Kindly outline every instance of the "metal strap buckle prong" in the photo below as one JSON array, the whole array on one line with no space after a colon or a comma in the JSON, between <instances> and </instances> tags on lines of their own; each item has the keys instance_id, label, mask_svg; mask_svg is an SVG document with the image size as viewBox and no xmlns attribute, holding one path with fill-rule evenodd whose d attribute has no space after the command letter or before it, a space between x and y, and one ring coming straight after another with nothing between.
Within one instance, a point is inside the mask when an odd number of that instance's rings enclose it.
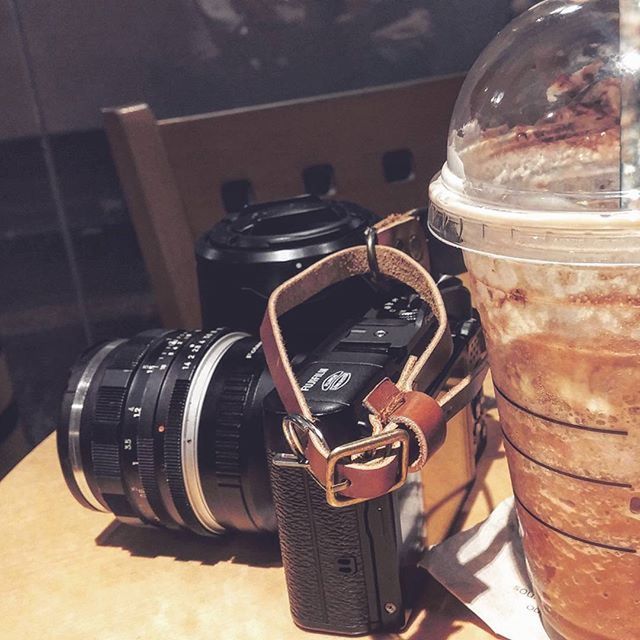
<instances>
[{"instance_id":1,"label":"metal strap buckle prong","mask_svg":"<svg viewBox=\"0 0 640 640\"><path fill-rule=\"evenodd\" d=\"M307 460L295 454L283 453L276 453L273 459L273 464L276 466L285 468L308 469L309 464Z\"/></svg>"},{"instance_id":2,"label":"metal strap buckle prong","mask_svg":"<svg viewBox=\"0 0 640 640\"><path fill-rule=\"evenodd\" d=\"M312 432L325 446L327 444L323 435L313 422L300 415L288 415L283 418L282 425L283 432L292 453L279 453L274 456L273 462L276 466L290 468L303 468L308 469L309 463L306 459L304 450L304 446L300 440L299 433L308 438L308 432Z\"/></svg>"},{"instance_id":3,"label":"metal strap buckle prong","mask_svg":"<svg viewBox=\"0 0 640 640\"><path fill-rule=\"evenodd\" d=\"M298 414L284 416L282 423L283 432L288 443L293 453L279 453L274 456L273 463L277 466L285 468L302 468L308 470L311 476L324 491L324 486L311 470L308 461L305 456L305 448L299 437L309 438L309 433L313 433L315 437L328 452L330 450L329 446L321 431L313 422ZM346 481L337 486L339 490L345 488L350 484Z\"/></svg>"}]
</instances>

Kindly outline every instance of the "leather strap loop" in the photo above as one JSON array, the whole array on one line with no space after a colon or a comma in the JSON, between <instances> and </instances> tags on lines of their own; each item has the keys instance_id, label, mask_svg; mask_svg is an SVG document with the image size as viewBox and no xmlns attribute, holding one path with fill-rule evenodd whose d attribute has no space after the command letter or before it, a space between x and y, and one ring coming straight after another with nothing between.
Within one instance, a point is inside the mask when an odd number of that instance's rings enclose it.
<instances>
[{"instance_id":1,"label":"leather strap loop","mask_svg":"<svg viewBox=\"0 0 640 640\"><path fill-rule=\"evenodd\" d=\"M430 259L427 236L423 226L424 222L420 218L418 209L402 213L395 213L385 217L373 227L377 233L377 240L379 245L394 247L405 252L429 272L430 268Z\"/></svg>"},{"instance_id":2,"label":"leather strap loop","mask_svg":"<svg viewBox=\"0 0 640 640\"><path fill-rule=\"evenodd\" d=\"M384 429L389 429L401 425L411 431L418 445L418 455L409 468L410 472L419 470L426 462L428 457L438 449L443 444L446 434L446 425L443 412L438 402L426 394L415 391L402 391L390 380L386 378L379 383L367 396L362 403L370 411Z\"/></svg>"},{"instance_id":3,"label":"leather strap loop","mask_svg":"<svg viewBox=\"0 0 640 640\"><path fill-rule=\"evenodd\" d=\"M260 331L264 351L271 374L285 408L289 414L299 414L312 421L312 415L292 369L277 318L331 285L353 276L362 275L368 272L368 262L365 246L359 246L342 250L323 259L279 286L271 295ZM410 390L427 362L435 352L445 363L452 349L445 308L436 284L426 270L403 252L386 246L378 246L376 250L380 272L409 286L429 305L439 323L435 335L425 351L418 359L409 358L401 376L403 390Z\"/></svg>"},{"instance_id":4,"label":"leather strap loop","mask_svg":"<svg viewBox=\"0 0 640 640\"><path fill-rule=\"evenodd\" d=\"M341 506L383 495L403 483L408 470L418 470L445 440L447 416L437 401L415 388L425 388L442 370L452 353L452 343L443 301L436 284L423 266L398 249L381 245L385 243L403 244L428 266L426 241L417 219L412 214L401 214L384 220L376 226L379 244L375 249L379 272L411 287L430 307L438 323L436 332L423 353L409 358L396 384L387 379L379 383L367 396L363 404L371 412L372 436L330 451L324 439L317 436L313 428L307 429L305 442L299 447L314 478L325 487L330 504ZM287 413L291 416L299 416L312 427L314 418L294 374L277 318L331 285L351 277L366 274L370 269L366 246L343 249L323 259L281 285L272 293L260 330L264 353L274 382ZM407 431L413 435L417 444L417 457L408 465L409 442ZM453 390L444 397L457 398L459 393ZM300 442L296 436L288 441Z\"/></svg>"}]
</instances>

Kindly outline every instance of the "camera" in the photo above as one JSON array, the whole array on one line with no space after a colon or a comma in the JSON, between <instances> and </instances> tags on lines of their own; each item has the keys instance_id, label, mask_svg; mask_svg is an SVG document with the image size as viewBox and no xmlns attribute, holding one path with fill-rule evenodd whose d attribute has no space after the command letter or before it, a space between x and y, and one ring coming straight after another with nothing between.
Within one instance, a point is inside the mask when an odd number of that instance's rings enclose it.
<instances>
[{"instance_id":1,"label":"camera","mask_svg":"<svg viewBox=\"0 0 640 640\"><path fill-rule=\"evenodd\" d=\"M354 205L304 198L250 207L222 223L199 242L197 250L200 287L207 326L200 330L150 330L127 340L116 340L93 347L80 357L70 373L57 436L60 463L70 491L83 506L113 513L124 523L186 529L202 535L216 535L230 530L279 533L294 622L305 628L349 635L401 628L411 604L411 584L416 578L416 561L424 543L426 493L418 472L398 491L351 507L336 509L328 505L324 494L305 470L282 463L286 448L281 427L283 412L255 332L271 289L294 272L338 249L362 243L374 216ZM285 331L294 338L293 363L309 402L332 443L355 438L363 427L361 400L382 377L396 377L407 357L422 347L434 332L434 317L423 302L402 285L373 286L364 276L334 286L285 316ZM450 323L454 351L442 371L434 372L428 394L435 396L454 380L466 376L485 355L482 333L467 290L457 278L449 277L439 283ZM480 402L478 396L461 415L464 446L456 445L454 466L464 467L467 487L482 440ZM232 328L217 328L216 308ZM217 286L221 292L233 281L233 287L213 300L208 298Z\"/></svg>"},{"instance_id":2,"label":"camera","mask_svg":"<svg viewBox=\"0 0 640 640\"><path fill-rule=\"evenodd\" d=\"M325 491L305 469L290 461L290 452L281 425L286 414L277 395L273 392L265 399L265 420L272 486L291 610L295 622L303 628L352 635L402 629L422 577L415 567L424 548L424 500L421 472L413 473L399 490L356 505L338 509L328 505ZM360 319L337 331L298 367L296 374L319 429L331 449L362 438L367 432L367 419L362 400L384 377L396 380L407 358L418 351L433 334L435 319L422 302L405 293L387 300ZM466 293L458 280L445 287L445 302L457 301L458 322L453 323L453 354L443 371L439 372L427 390L434 398L453 378L465 376L483 360L485 350L479 322L468 300L466 308L459 306Z\"/></svg>"}]
</instances>

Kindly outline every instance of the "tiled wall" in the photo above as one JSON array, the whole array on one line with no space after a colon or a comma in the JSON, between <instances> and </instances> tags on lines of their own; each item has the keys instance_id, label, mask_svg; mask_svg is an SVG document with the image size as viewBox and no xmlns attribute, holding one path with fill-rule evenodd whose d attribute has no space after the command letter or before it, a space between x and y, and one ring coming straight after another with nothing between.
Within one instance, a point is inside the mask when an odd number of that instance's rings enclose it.
<instances>
[{"instance_id":1,"label":"tiled wall","mask_svg":"<svg viewBox=\"0 0 640 640\"><path fill-rule=\"evenodd\" d=\"M258 0L109 0L0 0L0 311L0 340L5 346L23 420L33 444L54 428L66 371L78 352L94 341L132 333L157 322L145 272L100 125L100 107L133 102L148 101L160 118L319 94L466 70L486 43L517 10L524 9L530 0L285 0L269 2Z\"/></svg>"}]
</instances>

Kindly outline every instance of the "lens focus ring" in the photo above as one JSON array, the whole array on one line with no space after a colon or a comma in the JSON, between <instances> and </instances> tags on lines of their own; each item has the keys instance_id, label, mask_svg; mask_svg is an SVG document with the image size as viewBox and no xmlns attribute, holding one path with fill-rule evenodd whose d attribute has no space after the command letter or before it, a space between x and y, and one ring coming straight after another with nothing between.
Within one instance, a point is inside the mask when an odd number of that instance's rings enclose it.
<instances>
[{"instance_id":1,"label":"lens focus ring","mask_svg":"<svg viewBox=\"0 0 640 640\"><path fill-rule=\"evenodd\" d=\"M172 331L164 334L162 338L154 343L141 363L128 395L127 405L122 427L123 472L129 498L140 514L143 520L152 524L163 524L171 528L177 528L182 522L176 522L162 501L155 475L154 435L157 400L165 382L167 371L180 350L193 336L193 332L181 331Z\"/></svg>"},{"instance_id":2,"label":"lens focus ring","mask_svg":"<svg viewBox=\"0 0 640 640\"><path fill-rule=\"evenodd\" d=\"M105 359L94 381L97 388L94 400L88 403L88 419L91 441L91 456L96 483L103 500L120 519L138 518L139 514L132 508L126 496L126 488L123 482L121 453L120 448L120 426L125 409L129 387L139 365L149 348L164 332L150 331L118 345Z\"/></svg>"},{"instance_id":3,"label":"lens focus ring","mask_svg":"<svg viewBox=\"0 0 640 640\"><path fill-rule=\"evenodd\" d=\"M186 357L194 356L192 360L185 360L176 373L176 379L173 387L169 413L166 425L167 433L164 450L168 485L175 505L181 516L192 529L215 534L223 531L204 495L201 482L198 458L198 441L200 421L204 399L209 385L220 360L232 345L247 336L240 333L229 333L216 339L215 344L211 345L212 338L201 344L193 346L193 352Z\"/></svg>"}]
</instances>

